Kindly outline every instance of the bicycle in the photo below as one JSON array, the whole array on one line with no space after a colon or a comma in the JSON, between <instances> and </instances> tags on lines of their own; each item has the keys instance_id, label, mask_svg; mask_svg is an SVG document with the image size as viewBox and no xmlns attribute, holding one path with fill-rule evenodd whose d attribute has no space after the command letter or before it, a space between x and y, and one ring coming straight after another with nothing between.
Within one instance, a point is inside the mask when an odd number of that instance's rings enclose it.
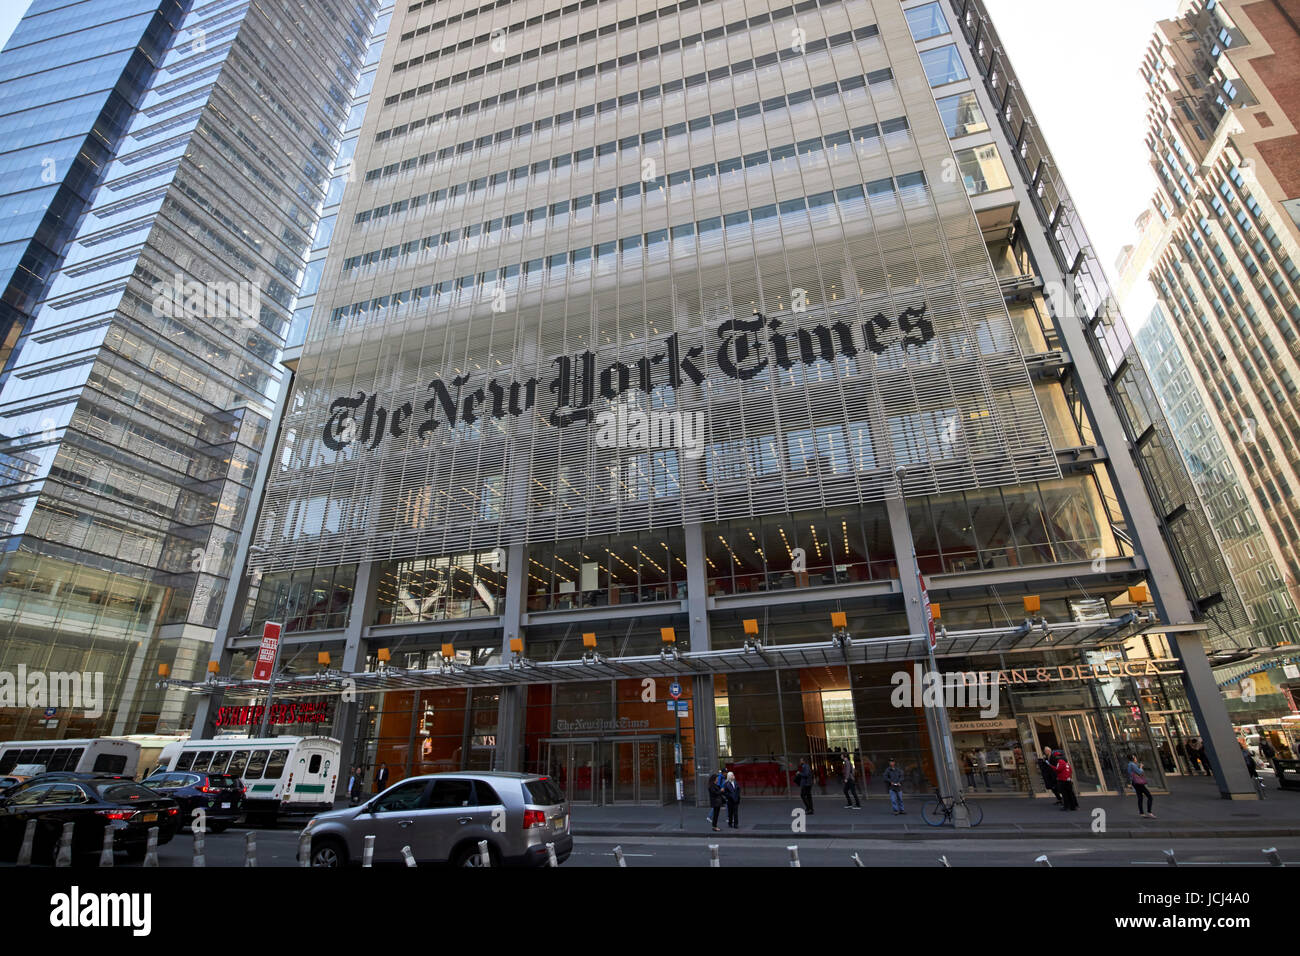
<instances>
[{"instance_id":1,"label":"bicycle","mask_svg":"<svg viewBox=\"0 0 1300 956\"><path fill-rule=\"evenodd\" d=\"M979 805L975 802L958 795L950 799L945 800L937 789L934 801L926 804L922 816L926 823L932 826L937 827L953 821L955 814L955 808L959 805L965 806L971 826L978 826L982 820L983 812Z\"/></svg>"}]
</instances>

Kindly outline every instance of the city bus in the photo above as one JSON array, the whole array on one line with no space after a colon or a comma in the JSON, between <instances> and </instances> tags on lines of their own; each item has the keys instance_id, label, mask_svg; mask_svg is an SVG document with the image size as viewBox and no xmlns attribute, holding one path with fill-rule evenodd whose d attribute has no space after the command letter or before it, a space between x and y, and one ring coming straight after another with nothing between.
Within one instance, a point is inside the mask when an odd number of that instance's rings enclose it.
<instances>
[{"instance_id":1,"label":"city bus","mask_svg":"<svg viewBox=\"0 0 1300 956\"><path fill-rule=\"evenodd\" d=\"M267 738L228 737L206 740L188 740L173 742L164 747L159 758L159 771L226 773L240 778L245 787L245 808L248 822L271 823L280 817L316 814L333 808L338 779L341 748L340 740L324 737L279 736Z\"/></svg>"},{"instance_id":2,"label":"city bus","mask_svg":"<svg viewBox=\"0 0 1300 956\"><path fill-rule=\"evenodd\" d=\"M43 772L87 772L117 774L134 777L139 766L141 748L139 744L130 740L111 738L81 739L14 741L0 743L0 774L5 774L18 765L36 765L41 767Z\"/></svg>"}]
</instances>

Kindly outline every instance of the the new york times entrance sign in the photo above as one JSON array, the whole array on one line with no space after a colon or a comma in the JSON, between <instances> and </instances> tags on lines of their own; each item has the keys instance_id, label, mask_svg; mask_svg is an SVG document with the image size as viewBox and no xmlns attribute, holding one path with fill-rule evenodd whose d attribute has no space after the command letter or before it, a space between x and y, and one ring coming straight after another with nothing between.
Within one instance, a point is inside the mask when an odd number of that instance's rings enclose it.
<instances>
[{"instance_id":1,"label":"the new york times entrance sign","mask_svg":"<svg viewBox=\"0 0 1300 956\"><path fill-rule=\"evenodd\" d=\"M708 356L704 346L682 347L676 332L663 339L661 350L630 363L614 362L598 370L595 352L557 356L552 362L554 376L545 384L546 420L557 429L593 420L597 398L613 401L635 389L648 395L659 386L703 385L713 369L732 380L747 381L774 367L782 369L868 354L882 354L889 348L909 349L926 345L935 335L925 304L903 310L894 320L880 312L857 327L842 321L783 331L781 322L755 313L752 319L729 319L716 326L717 348ZM540 382L535 376L524 381L491 379L475 388L472 375L458 375L445 381L442 377L429 382L427 399L384 404L378 394L362 392L333 400L322 436L325 446L338 452L355 441L373 450L387 438L400 439L414 428L420 440L444 426L470 425L486 417L495 420L518 417L538 407Z\"/></svg>"}]
</instances>

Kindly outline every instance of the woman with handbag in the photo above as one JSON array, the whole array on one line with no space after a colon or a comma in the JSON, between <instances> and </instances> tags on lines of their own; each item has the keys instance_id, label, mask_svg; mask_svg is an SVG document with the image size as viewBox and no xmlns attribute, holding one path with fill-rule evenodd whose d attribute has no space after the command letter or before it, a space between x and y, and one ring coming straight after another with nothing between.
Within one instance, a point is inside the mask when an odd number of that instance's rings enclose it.
<instances>
[{"instance_id":1,"label":"woman with handbag","mask_svg":"<svg viewBox=\"0 0 1300 956\"><path fill-rule=\"evenodd\" d=\"M1137 795L1139 811L1139 816L1155 819L1154 815L1151 811L1153 798L1147 786L1147 781L1144 769L1134 754L1130 754L1128 759L1127 772L1131 783ZM1146 813L1142 812L1144 795L1146 800Z\"/></svg>"}]
</instances>

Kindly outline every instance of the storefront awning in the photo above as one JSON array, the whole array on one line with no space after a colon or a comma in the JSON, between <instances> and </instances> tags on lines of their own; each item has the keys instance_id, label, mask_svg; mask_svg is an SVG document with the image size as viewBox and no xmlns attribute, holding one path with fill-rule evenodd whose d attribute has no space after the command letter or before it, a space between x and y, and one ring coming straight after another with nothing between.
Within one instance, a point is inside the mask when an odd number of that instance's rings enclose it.
<instances>
[{"instance_id":1,"label":"storefront awning","mask_svg":"<svg viewBox=\"0 0 1300 956\"><path fill-rule=\"evenodd\" d=\"M923 660L927 655L927 634L907 634L856 640L851 638L787 645L747 643L744 647L722 650L677 652L666 651L656 655L610 658L594 654L578 660L544 661L517 659L510 664L468 665L452 661L432 669L408 670L392 667L350 674L335 671L275 678L274 694L280 698L479 686L503 686L652 677L703 675ZM1019 626L958 631L941 631L935 653L940 658L1053 650L1075 650L1119 642L1136 632L1131 617L1098 621L1024 624ZM203 682L168 680L161 683L202 693L222 692L234 698L254 699L266 695L267 682L217 677Z\"/></svg>"}]
</instances>

